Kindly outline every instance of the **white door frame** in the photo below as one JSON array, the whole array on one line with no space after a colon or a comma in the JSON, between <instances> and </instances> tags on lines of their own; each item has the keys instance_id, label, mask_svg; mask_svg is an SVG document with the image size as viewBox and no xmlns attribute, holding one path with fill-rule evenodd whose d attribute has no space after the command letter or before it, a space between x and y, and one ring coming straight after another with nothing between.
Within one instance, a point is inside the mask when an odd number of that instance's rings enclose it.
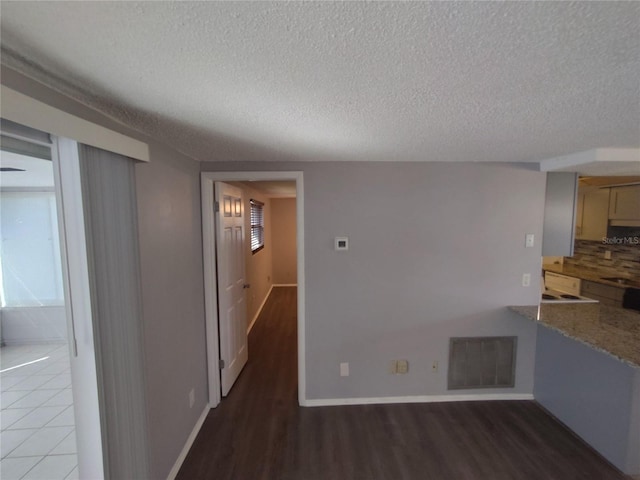
<instances>
[{"instance_id":1,"label":"white door frame","mask_svg":"<svg viewBox=\"0 0 640 480\"><path fill-rule=\"evenodd\" d=\"M301 406L306 406L305 335L305 281L304 248L304 202L303 171L262 171L258 172L201 172L202 221L206 332L209 396L209 404L213 409L221 402L219 359L220 359L217 302L217 280L215 258L214 182L292 180L296 182L297 278L297 329L298 351L298 401Z\"/></svg>"},{"instance_id":2,"label":"white door frame","mask_svg":"<svg viewBox=\"0 0 640 480\"><path fill-rule=\"evenodd\" d=\"M103 436L101 417L100 413L102 408L99 392L102 380L99 378L93 324L89 271L78 145L75 140L55 136L52 148L52 159L54 170L59 231L65 291L65 302L72 382L73 403L79 474L81 478L104 479L105 475L104 447L106 440Z\"/></svg>"}]
</instances>

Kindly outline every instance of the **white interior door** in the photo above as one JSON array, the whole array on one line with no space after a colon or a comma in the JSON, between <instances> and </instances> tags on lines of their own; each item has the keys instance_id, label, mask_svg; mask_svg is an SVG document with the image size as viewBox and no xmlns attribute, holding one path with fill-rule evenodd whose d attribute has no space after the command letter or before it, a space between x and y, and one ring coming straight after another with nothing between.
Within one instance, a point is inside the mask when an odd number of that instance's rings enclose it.
<instances>
[{"instance_id":1,"label":"white interior door","mask_svg":"<svg viewBox=\"0 0 640 480\"><path fill-rule=\"evenodd\" d=\"M221 370L221 389L223 397L227 395L248 359L248 343L246 323L244 240L244 207L241 190L225 183L215 182L216 218L216 242L219 332L220 336L220 355L223 362Z\"/></svg>"}]
</instances>

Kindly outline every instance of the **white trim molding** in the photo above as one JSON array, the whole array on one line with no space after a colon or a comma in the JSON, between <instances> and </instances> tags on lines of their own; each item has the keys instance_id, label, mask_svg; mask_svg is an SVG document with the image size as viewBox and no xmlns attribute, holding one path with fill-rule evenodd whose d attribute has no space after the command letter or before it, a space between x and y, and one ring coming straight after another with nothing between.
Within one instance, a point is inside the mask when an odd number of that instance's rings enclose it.
<instances>
[{"instance_id":1,"label":"white trim molding","mask_svg":"<svg viewBox=\"0 0 640 480\"><path fill-rule=\"evenodd\" d=\"M307 399L304 406L310 407L331 406L358 405L383 404L424 403L450 402L469 401L524 400L534 400L533 394L526 394L498 393L496 394L479 394L433 395L425 395L390 397L373 397L351 398L313 399Z\"/></svg>"},{"instance_id":2,"label":"white trim molding","mask_svg":"<svg viewBox=\"0 0 640 480\"><path fill-rule=\"evenodd\" d=\"M270 287L261 304L257 310L247 329L247 334L249 334L254 325L261 313L273 289L274 286L273 283Z\"/></svg>"},{"instance_id":3,"label":"white trim molding","mask_svg":"<svg viewBox=\"0 0 640 480\"><path fill-rule=\"evenodd\" d=\"M209 404L207 403L204 409L187 439L183 448L168 475L167 480L173 480L175 479L199 432L208 414L211 409Z\"/></svg>"},{"instance_id":4,"label":"white trim molding","mask_svg":"<svg viewBox=\"0 0 640 480\"><path fill-rule=\"evenodd\" d=\"M87 229L85 222L80 163L77 143L73 140L64 138L54 138L52 152L58 208L58 217L63 273L65 285L65 305L67 312L67 323L72 383L74 387L72 392L75 417L79 478L105 479L105 469L104 442L102 437L101 408L99 390L103 380L97 376L99 370L92 304L88 254Z\"/></svg>"},{"instance_id":5,"label":"white trim molding","mask_svg":"<svg viewBox=\"0 0 640 480\"><path fill-rule=\"evenodd\" d=\"M69 138L81 143L113 152L138 160L148 162L150 157L148 144L126 136L53 107L2 85L0 91L1 105L0 116L10 121L36 129L60 137Z\"/></svg>"}]
</instances>

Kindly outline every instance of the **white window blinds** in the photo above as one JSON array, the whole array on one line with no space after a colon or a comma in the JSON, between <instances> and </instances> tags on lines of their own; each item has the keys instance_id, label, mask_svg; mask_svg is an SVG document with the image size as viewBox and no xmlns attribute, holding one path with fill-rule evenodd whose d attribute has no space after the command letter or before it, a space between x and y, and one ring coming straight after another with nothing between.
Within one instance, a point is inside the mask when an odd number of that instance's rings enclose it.
<instances>
[{"instance_id":1,"label":"white window blinds","mask_svg":"<svg viewBox=\"0 0 640 480\"><path fill-rule=\"evenodd\" d=\"M252 199L250 201L250 211L251 233L251 249L253 253L255 253L264 247L264 204L256 200Z\"/></svg>"}]
</instances>

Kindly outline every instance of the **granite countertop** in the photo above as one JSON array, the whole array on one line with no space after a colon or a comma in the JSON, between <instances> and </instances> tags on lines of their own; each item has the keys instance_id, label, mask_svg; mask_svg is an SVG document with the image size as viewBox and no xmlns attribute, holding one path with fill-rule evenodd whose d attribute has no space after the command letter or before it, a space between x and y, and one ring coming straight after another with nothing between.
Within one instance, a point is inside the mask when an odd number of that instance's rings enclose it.
<instances>
[{"instance_id":1,"label":"granite countertop","mask_svg":"<svg viewBox=\"0 0 640 480\"><path fill-rule=\"evenodd\" d=\"M623 289L630 287L638 288L634 285L626 285L615 282L601 279L604 277L615 277L616 275L609 274L593 269L581 267L577 267L572 265L548 264L543 264L542 270L557 273L569 276L599 283ZM640 281L640 279L633 278L636 282ZM625 276L621 275L619 276L623 277Z\"/></svg>"},{"instance_id":2,"label":"granite countertop","mask_svg":"<svg viewBox=\"0 0 640 480\"><path fill-rule=\"evenodd\" d=\"M584 303L550 304L543 303L539 306L511 306L510 309L528 319L539 322L543 325L556 331L569 338L576 340L613 357L635 368L640 368L640 312L598 304Z\"/></svg>"}]
</instances>

